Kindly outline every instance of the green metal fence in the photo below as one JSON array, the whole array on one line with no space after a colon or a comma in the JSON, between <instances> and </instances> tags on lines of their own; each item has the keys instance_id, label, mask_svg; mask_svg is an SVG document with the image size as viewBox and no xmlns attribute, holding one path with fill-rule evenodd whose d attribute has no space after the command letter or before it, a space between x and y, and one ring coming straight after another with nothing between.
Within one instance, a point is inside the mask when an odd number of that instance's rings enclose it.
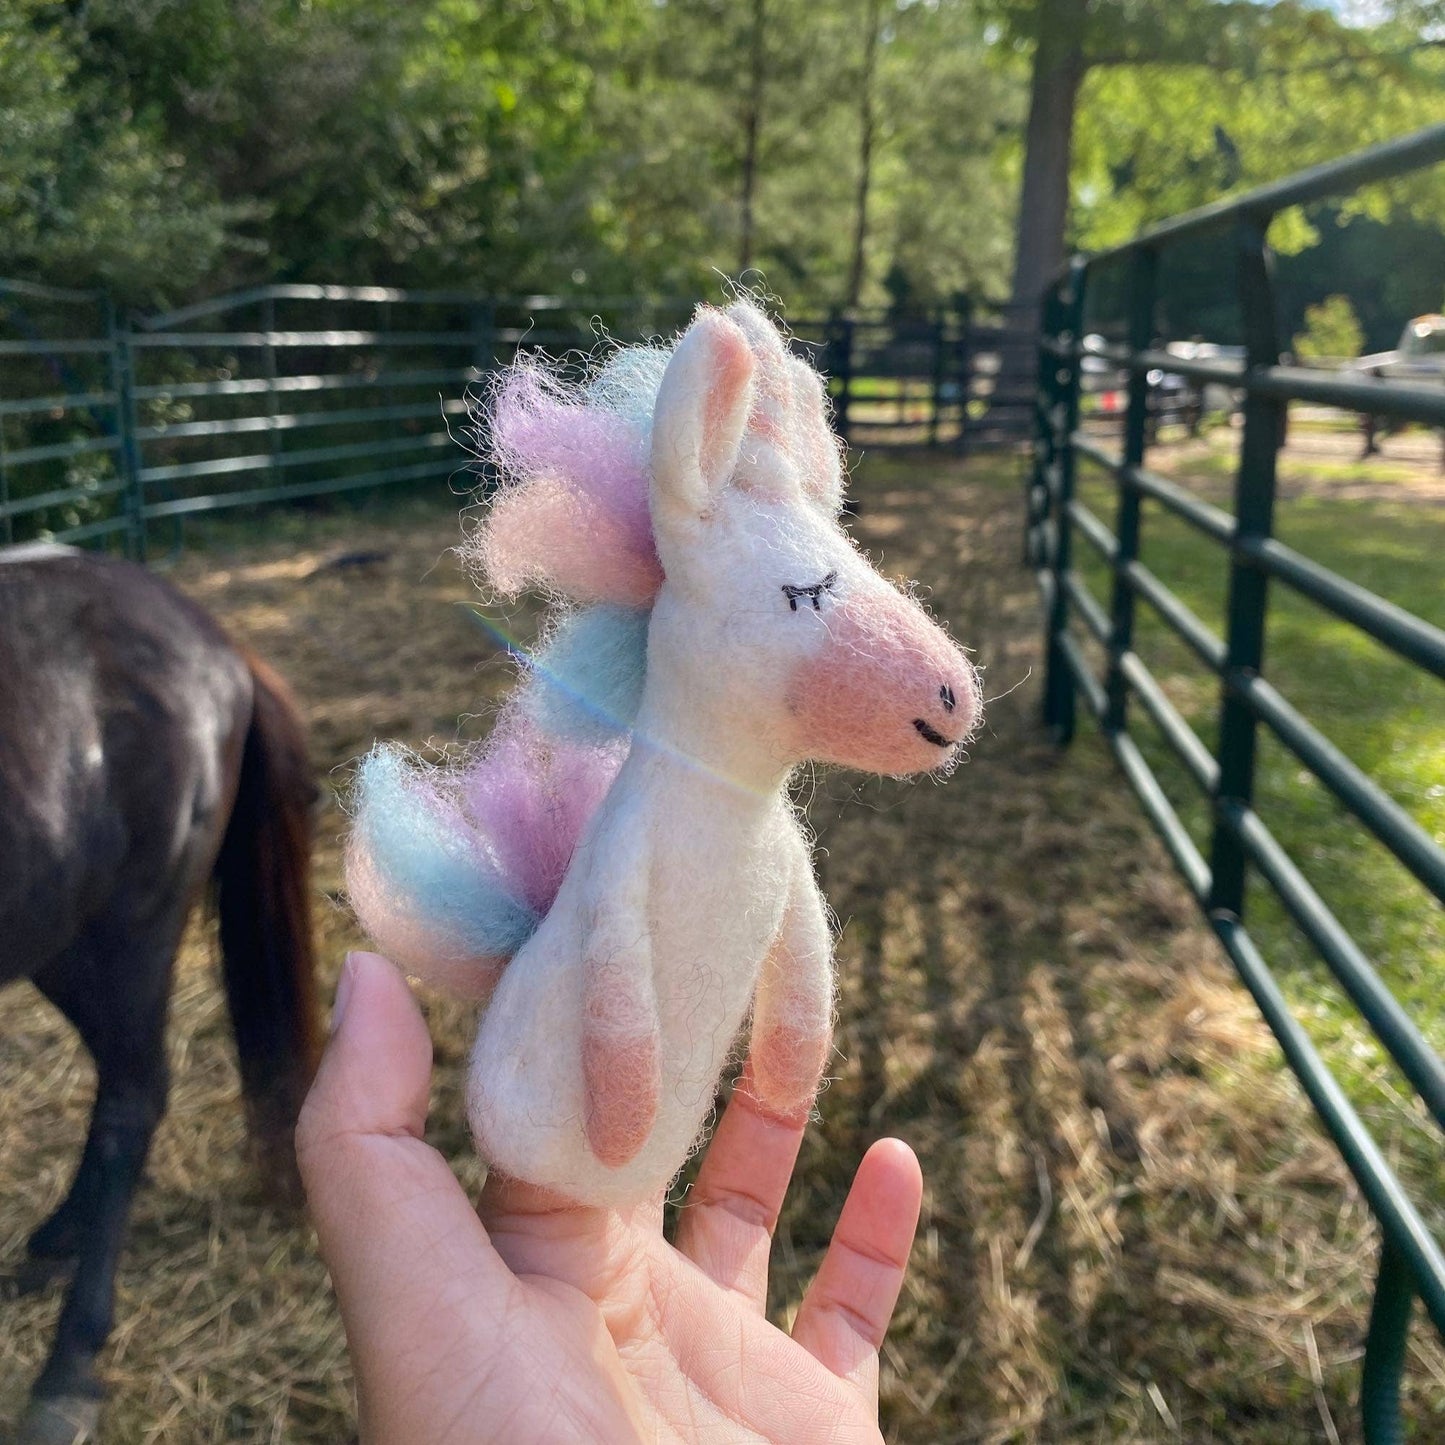
<instances>
[{"instance_id":1,"label":"green metal fence","mask_svg":"<svg viewBox=\"0 0 1445 1445\"><path fill-rule=\"evenodd\" d=\"M55 522L79 542L129 531L130 457L123 442L129 401L114 308L101 293L65 290L0 280L0 543L51 531Z\"/></svg>"},{"instance_id":2,"label":"green metal fence","mask_svg":"<svg viewBox=\"0 0 1445 1445\"><path fill-rule=\"evenodd\" d=\"M1046 720L1062 743L1072 739L1078 699L1082 698L1355 1177L1380 1224L1382 1243L1362 1375L1361 1406L1365 1437L1371 1444L1402 1439L1398 1391L1414 1299L1445 1334L1445 1255L1420 1212L1298 1021L1243 920L1247 873L1256 869L1324 961L1439 1125L1445 1128L1445 1069L1358 946L1276 839L1253 803L1256 743L1261 722L1437 899L1445 903L1445 850L1262 676L1270 582L1282 584L1436 677L1445 680L1445 633L1314 562L1272 537L1278 456L1289 402L1300 401L1445 427L1445 390L1305 370L1281 363L1266 232L1276 213L1445 161L1444 124L1158 225L1127 246L1075 261L1045 295L1040 349L1036 444L1028 494L1028 550L1043 592L1047 617ZM1231 515L1145 467L1150 371L1235 388L1245 399ZM1161 256L1175 243L1208 235L1233 248L1246 353L1244 364L1184 360L1154 345ZM1126 271L1127 340L1100 353L1130 376L1121 454L1110 454L1080 428L1081 364L1090 282L1113 267ZM1218 637L1140 558L1141 527L1157 506L1220 546L1228 573L1227 634ZM1206 747L1134 650L1135 608L1141 598L1222 682L1217 756ZM1131 702L1138 702L1213 807L1209 857L1195 844L1130 731ZM1075 496L1080 465L1101 469L1116 484L1117 512L1112 529ZM1101 554L1113 579L1107 607L1086 588L1072 556L1076 537ZM1102 678L1092 670L1074 621L1100 645L1107 660Z\"/></svg>"},{"instance_id":3,"label":"green metal fence","mask_svg":"<svg viewBox=\"0 0 1445 1445\"><path fill-rule=\"evenodd\" d=\"M591 350L605 328L636 336L672 329L685 314L681 307L592 299L580 303L536 296L501 301L459 292L274 284L159 315L118 317L105 296L0 281L0 543L42 537L71 542L109 541L142 559L158 526L174 534L185 516L428 480L466 471L465 448L455 429L465 419L467 390L522 349Z\"/></svg>"},{"instance_id":4,"label":"green metal fence","mask_svg":"<svg viewBox=\"0 0 1445 1445\"><path fill-rule=\"evenodd\" d=\"M458 425L466 426L466 393L521 350L590 353L605 334L628 340L674 333L687 320L688 303L599 298L568 300L539 296L497 300L462 292L277 284L216 298L164 314L119 317L105 295L0 281L0 544L40 537L118 546L142 559L160 527L174 544L185 516L458 476L472 487ZM974 359L967 317L938 312L913 318L863 314L794 322L795 341L829 372L840 431L870 444L958 442L969 423Z\"/></svg>"}]
</instances>

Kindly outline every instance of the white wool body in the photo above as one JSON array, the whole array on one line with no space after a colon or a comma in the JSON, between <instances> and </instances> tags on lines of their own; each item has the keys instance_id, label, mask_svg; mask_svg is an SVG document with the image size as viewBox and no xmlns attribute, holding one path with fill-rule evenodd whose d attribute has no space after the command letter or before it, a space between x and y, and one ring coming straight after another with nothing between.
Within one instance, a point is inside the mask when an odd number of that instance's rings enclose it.
<instances>
[{"instance_id":1,"label":"white wool body","mask_svg":"<svg viewBox=\"0 0 1445 1445\"><path fill-rule=\"evenodd\" d=\"M678 511L659 506L658 540L669 570L649 623L647 676L629 758L585 834L552 909L503 973L474 1046L468 1112L481 1154L494 1168L585 1203L618 1206L639 1202L665 1187L697 1140L724 1066L755 996L753 1085L765 1107L781 1114L811 1104L831 1036L833 993L832 943L805 836L784 795L788 775L808 746L788 691L800 668L835 646L833 610L843 602L896 596L823 509L800 506L794 487L774 473L771 456L752 452L742 460L753 485L728 485ZM606 988L619 1065L651 1036L658 1096L648 1101L646 1070L628 1087L624 1068L608 1068L603 1099L584 1068L588 973ZM599 1157L588 1111L600 1108L630 1138L625 1117L633 1106L656 1112L638 1120L635 1155L616 1164ZM826 593L793 606L786 589L817 586L831 577ZM898 731L912 735L907 710L897 718Z\"/></svg>"},{"instance_id":2,"label":"white wool body","mask_svg":"<svg viewBox=\"0 0 1445 1445\"><path fill-rule=\"evenodd\" d=\"M707 773L657 737L658 719L643 712L638 731L658 741L638 742L587 834L553 908L501 977L474 1048L468 1111L481 1155L496 1169L590 1204L624 1207L661 1193L692 1149L712 1107L717 1083L757 988L761 966L779 936L789 907L812 915L811 955L791 962L816 974L813 1034L826 1041L832 1009L831 945L803 834L771 777L756 791ZM652 1014L637 1026L656 1029L661 1086L644 1143L630 1161L610 1167L594 1153L587 1131L589 1100L583 1065L584 977L599 948L609 953L600 966L613 989L640 992Z\"/></svg>"}]
</instances>

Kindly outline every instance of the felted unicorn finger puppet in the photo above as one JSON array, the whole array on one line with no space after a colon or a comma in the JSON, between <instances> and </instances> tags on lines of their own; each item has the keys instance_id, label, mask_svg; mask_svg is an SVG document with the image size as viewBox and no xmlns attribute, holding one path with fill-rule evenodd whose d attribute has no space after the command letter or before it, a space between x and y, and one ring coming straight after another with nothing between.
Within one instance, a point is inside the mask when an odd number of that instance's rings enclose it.
<instances>
[{"instance_id":1,"label":"felted unicorn finger puppet","mask_svg":"<svg viewBox=\"0 0 1445 1445\"><path fill-rule=\"evenodd\" d=\"M352 904L377 944L411 972L487 1000L471 1062L467 1109L479 1151L493 1169L588 1205L626 1206L661 1193L695 1146L739 1031L751 1012L751 1085L761 1106L783 1117L811 1106L829 1053L834 995L831 928L804 831L785 793L791 770L809 759L889 774L949 770L980 715L977 675L968 660L922 609L873 570L839 525L843 470L821 379L751 301L701 310L674 348L622 348L581 388L520 363L498 389L489 421L489 446L505 478L473 545L487 583L506 596L537 584L566 600L482 752L453 772L415 769L397 750L377 749L361 767L347 871Z\"/></svg>"}]
</instances>

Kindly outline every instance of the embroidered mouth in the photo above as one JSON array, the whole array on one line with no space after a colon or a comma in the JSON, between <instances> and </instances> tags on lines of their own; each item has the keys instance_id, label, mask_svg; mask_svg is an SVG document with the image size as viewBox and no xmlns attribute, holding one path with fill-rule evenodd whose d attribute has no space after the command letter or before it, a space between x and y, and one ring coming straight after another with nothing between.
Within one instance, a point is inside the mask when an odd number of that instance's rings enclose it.
<instances>
[{"instance_id":1,"label":"embroidered mouth","mask_svg":"<svg viewBox=\"0 0 1445 1445\"><path fill-rule=\"evenodd\" d=\"M926 721L920 718L915 718L912 724L924 740L937 746L946 748L954 746L952 741L946 738L929 725Z\"/></svg>"}]
</instances>

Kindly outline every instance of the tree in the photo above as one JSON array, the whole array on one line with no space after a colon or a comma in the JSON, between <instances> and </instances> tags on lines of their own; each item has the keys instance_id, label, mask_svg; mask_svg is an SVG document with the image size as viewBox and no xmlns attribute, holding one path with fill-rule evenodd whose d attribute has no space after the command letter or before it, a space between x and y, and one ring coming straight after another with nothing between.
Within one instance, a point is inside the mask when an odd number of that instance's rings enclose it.
<instances>
[{"instance_id":1,"label":"tree","mask_svg":"<svg viewBox=\"0 0 1445 1445\"><path fill-rule=\"evenodd\" d=\"M212 184L188 172L168 143L164 126L157 117L130 104L128 95L100 86L86 68L86 33L57 6L36 0L22 0L0 8L0 199L0 269L73 286L108 284L123 294L151 295L158 277L166 276L177 289L194 285L215 264L244 208L226 205Z\"/></svg>"},{"instance_id":2,"label":"tree","mask_svg":"<svg viewBox=\"0 0 1445 1445\"><path fill-rule=\"evenodd\" d=\"M1363 345L1363 332L1349 298L1341 294L1333 294L1306 309L1304 330L1294 336L1293 347L1296 356L1305 359L1353 358L1360 356Z\"/></svg>"},{"instance_id":3,"label":"tree","mask_svg":"<svg viewBox=\"0 0 1445 1445\"><path fill-rule=\"evenodd\" d=\"M1021 328L1033 331L1033 310L1048 279L1059 270L1065 259L1064 237L1068 203L1074 122L1079 92L1088 64L1085 47L1091 0L1038 0L1032 19L1034 48L1011 293L1011 304L1024 309Z\"/></svg>"},{"instance_id":4,"label":"tree","mask_svg":"<svg viewBox=\"0 0 1445 1445\"><path fill-rule=\"evenodd\" d=\"M719 276L753 268L798 311L881 303L892 291L920 305L1001 286L1007 261L1008 172L999 145L1021 111L1018 66L991 57L972 0L670 0L640 6L609 0L415 0L403 7L390 0L11 0L0 24L0 273L109 287L125 302L163 303L267 280L344 281L654 296L716 294Z\"/></svg>"},{"instance_id":5,"label":"tree","mask_svg":"<svg viewBox=\"0 0 1445 1445\"><path fill-rule=\"evenodd\" d=\"M872 184L873 160L877 119L877 80L881 0L865 0L863 56L858 88L859 119L858 173L853 234L853 250L847 286L846 305L855 309L859 303L865 276L869 202Z\"/></svg>"},{"instance_id":6,"label":"tree","mask_svg":"<svg viewBox=\"0 0 1445 1445\"><path fill-rule=\"evenodd\" d=\"M1070 174L1079 177L1074 155L1077 116L1090 116L1094 133L1086 137L1081 234L1102 245L1156 218L1350 149L1380 134L1400 133L1404 112L1442 114L1440 75L1433 44L1400 23L1353 29L1327 11L1286 0L1274 6L1231 0L1039 0L1021 6L1003 0L997 13L1005 40L1033 47L1031 99L1018 217L1012 301L1029 317L1045 285L1064 260ZM1115 199L1114 223L1104 229L1090 217ZM1132 143L1119 145L1119 130L1128 130Z\"/></svg>"}]
</instances>

